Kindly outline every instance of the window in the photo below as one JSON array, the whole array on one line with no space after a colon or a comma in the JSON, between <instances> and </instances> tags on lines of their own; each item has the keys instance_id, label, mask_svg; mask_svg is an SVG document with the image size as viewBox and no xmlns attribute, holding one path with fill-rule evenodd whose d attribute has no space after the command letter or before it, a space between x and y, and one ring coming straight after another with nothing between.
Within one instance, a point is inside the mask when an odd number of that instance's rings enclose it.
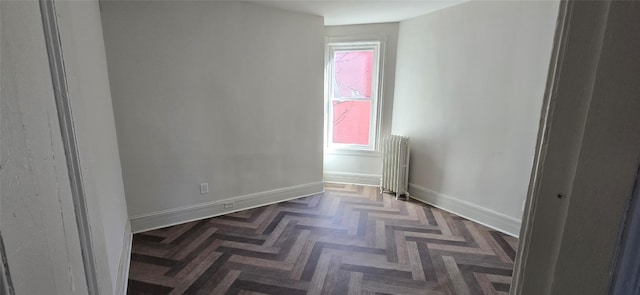
<instances>
[{"instance_id":1,"label":"window","mask_svg":"<svg viewBox=\"0 0 640 295\"><path fill-rule=\"evenodd\" d=\"M352 43L329 43L327 52L326 85L327 92L326 119L326 139L327 145L330 149L375 150L377 135L379 69L380 65L380 42L356 42Z\"/></svg>"}]
</instances>

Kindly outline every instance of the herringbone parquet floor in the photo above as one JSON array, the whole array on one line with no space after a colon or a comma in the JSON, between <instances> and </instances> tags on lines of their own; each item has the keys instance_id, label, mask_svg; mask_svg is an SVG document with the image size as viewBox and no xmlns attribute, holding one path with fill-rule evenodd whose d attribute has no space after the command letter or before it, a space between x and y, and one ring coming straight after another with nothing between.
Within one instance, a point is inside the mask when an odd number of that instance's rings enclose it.
<instances>
[{"instance_id":1,"label":"herringbone parquet floor","mask_svg":"<svg viewBox=\"0 0 640 295\"><path fill-rule=\"evenodd\" d=\"M376 188L351 185L327 184L325 193L295 200L134 235L128 294L507 294L510 286L517 239L432 207L413 201L395 200L393 196L379 193Z\"/></svg>"}]
</instances>

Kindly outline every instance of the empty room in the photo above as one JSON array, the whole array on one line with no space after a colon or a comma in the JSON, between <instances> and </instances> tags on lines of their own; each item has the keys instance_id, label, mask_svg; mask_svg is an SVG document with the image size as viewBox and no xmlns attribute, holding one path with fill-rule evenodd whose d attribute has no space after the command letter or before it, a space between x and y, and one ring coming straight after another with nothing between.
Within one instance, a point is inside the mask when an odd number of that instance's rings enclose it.
<instances>
[{"instance_id":1,"label":"empty room","mask_svg":"<svg viewBox=\"0 0 640 295\"><path fill-rule=\"evenodd\" d=\"M632 58L640 42L629 29L640 8L631 2L529 1L216 1L26 0L1 2L2 128L0 241L2 293L10 294L600 294L633 287L618 277L634 276L620 265L628 238L632 193L639 162L640 127L636 86L638 58Z\"/></svg>"}]
</instances>

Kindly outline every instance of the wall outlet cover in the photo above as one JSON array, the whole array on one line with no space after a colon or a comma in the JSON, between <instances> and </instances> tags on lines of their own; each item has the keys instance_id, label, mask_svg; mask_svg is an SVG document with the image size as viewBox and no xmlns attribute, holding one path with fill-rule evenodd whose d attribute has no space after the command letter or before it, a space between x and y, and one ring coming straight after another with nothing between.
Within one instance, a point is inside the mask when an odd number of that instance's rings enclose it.
<instances>
[{"instance_id":1,"label":"wall outlet cover","mask_svg":"<svg viewBox=\"0 0 640 295\"><path fill-rule=\"evenodd\" d=\"M201 194L205 194L209 192L209 190L208 183L201 183L200 186L200 192Z\"/></svg>"}]
</instances>

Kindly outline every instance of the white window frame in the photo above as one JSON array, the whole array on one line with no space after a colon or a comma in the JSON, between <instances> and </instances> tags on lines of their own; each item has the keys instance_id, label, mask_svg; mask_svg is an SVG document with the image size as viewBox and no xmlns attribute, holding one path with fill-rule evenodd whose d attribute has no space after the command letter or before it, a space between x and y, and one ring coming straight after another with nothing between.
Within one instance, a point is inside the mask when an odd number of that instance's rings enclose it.
<instances>
[{"instance_id":1,"label":"white window frame","mask_svg":"<svg viewBox=\"0 0 640 295\"><path fill-rule=\"evenodd\" d=\"M382 50L383 48L381 40L372 40L370 41L328 41L326 45L325 69L325 147L327 152L344 151L356 151L373 152L377 150L379 133L380 111L380 98L382 79L381 75L382 63ZM333 100L339 100L347 101L358 100L353 98L339 99L333 99L334 88L333 81L334 59L336 51L347 51L350 50L354 51L367 50L373 50L374 53L372 71L371 108L369 132L369 145L333 143Z\"/></svg>"}]
</instances>

